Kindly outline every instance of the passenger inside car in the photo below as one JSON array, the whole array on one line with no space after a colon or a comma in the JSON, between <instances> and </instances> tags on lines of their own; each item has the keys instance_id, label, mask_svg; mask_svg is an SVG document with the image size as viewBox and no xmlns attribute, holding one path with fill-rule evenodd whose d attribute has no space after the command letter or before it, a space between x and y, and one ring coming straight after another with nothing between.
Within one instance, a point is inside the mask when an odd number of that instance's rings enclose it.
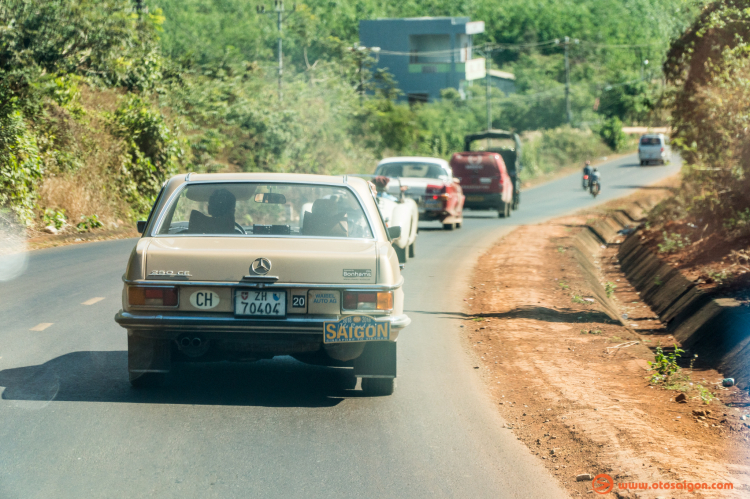
<instances>
[{"instance_id":1,"label":"passenger inside car","mask_svg":"<svg viewBox=\"0 0 750 499\"><path fill-rule=\"evenodd\" d=\"M303 223L301 231L302 235L317 236L342 237L348 237L348 223L346 219L346 213L339 210L337 201L334 199L327 199L323 198L315 201L312 206L312 210L304 213Z\"/></svg>"}]
</instances>

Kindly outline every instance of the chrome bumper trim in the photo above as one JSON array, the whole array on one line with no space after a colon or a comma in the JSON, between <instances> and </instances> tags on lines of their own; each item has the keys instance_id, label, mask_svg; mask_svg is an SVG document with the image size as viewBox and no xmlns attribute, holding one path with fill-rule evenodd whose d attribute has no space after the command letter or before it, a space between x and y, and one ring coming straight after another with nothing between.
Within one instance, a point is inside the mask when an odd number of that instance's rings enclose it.
<instances>
[{"instance_id":1,"label":"chrome bumper trim","mask_svg":"<svg viewBox=\"0 0 750 499\"><path fill-rule=\"evenodd\" d=\"M350 283L328 284L306 283L267 283L242 281L232 282L202 281L172 280L165 280L161 279L155 280L127 280L123 274L122 278L123 282L128 285L153 287L164 286L229 287L240 288L250 288L255 287L267 289L308 289L312 290L325 289L366 291L392 291L401 288L404 283L403 275L395 285L362 284Z\"/></svg>"},{"instance_id":2,"label":"chrome bumper trim","mask_svg":"<svg viewBox=\"0 0 750 499\"><path fill-rule=\"evenodd\" d=\"M115 320L121 327L129 329L168 329L214 331L258 332L323 334L323 323L337 320L341 317L336 315L315 317L288 317L284 319L247 319L232 317L198 317L186 315L136 314L130 312L120 311L115 315ZM409 325L411 320L406 314L402 315L384 317L372 316L378 322L390 322L392 328L400 329Z\"/></svg>"}]
</instances>

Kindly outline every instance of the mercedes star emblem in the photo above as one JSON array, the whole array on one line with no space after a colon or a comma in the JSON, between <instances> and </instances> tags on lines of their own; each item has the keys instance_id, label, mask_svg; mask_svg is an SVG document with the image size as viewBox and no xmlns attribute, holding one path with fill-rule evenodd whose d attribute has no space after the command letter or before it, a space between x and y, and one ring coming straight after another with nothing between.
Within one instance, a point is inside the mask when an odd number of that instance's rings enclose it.
<instances>
[{"instance_id":1,"label":"mercedes star emblem","mask_svg":"<svg viewBox=\"0 0 750 499\"><path fill-rule=\"evenodd\" d=\"M271 263L269 259L263 258L258 258L252 263L251 267L251 271L256 274L263 275L267 274L271 269Z\"/></svg>"}]
</instances>

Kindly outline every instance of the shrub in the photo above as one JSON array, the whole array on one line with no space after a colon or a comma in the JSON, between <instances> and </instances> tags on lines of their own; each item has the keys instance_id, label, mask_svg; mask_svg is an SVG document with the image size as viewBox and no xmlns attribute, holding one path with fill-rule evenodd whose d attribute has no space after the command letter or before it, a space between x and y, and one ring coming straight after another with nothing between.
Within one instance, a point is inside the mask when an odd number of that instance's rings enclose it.
<instances>
[{"instance_id":1,"label":"shrub","mask_svg":"<svg viewBox=\"0 0 750 499\"><path fill-rule=\"evenodd\" d=\"M184 155L182 141L176 128L170 127L163 116L142 98L136 95L130 95L111 116L111 128L114 135L124 140L126 147L126 158L118 174L118 182L126 199L137 213L147 213L163 182L171 175L177 172Z\"/></svg>"},{"instance_id":2,"label":"shrub","mask_svg":"<svg viewBox=\"0 0 750 499\"><path fill-rule=\"evenodd\" d=\"M621 151L625 146L627 142L627 135L622 130L622 123L618 117L612 117L605 121L601 127L599 133L605 143L614 151Z\"/></svg>"},{"instance_id":3,"label":"shrub","mask_svg":"<svg viewBox=\"0 0 750 499\"><path fill-rule=\"evenodd\" d=\"M42 176L43 166L36 139L27 126L20 111L16 111L4 116L0 115L0 206L8 206L13 209L21 222L28 225L33 218L33 210L36 198L36 183Z\"/></svg>"}]
</instances>

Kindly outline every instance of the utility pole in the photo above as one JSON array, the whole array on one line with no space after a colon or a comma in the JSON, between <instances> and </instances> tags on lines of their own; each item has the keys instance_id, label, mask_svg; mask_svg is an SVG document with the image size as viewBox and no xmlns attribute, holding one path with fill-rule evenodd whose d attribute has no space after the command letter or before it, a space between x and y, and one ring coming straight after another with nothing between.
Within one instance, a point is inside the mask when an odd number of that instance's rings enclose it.
<instances>
[{"instance_id":1,"label":"utility pole","mask_svg":"<svg viewBox=\"0 0 750 499\"><path fill-rule=\"evenodd\" d=\"M486 73L485 77L486 85L486 103L487 125L487 129L489 132L492 128L492 120L491 97L491 80L490 76L491 64L491 52L489 49L489 45L485 43L485 51ZM487 146L489 151L489 138Z\"/></svg>"},{"instance_id":2,"label":"utility pole","mask_svg":"<svg viewBox=\"0 0 750 499\"><path fill-rule=\"evenodd\" d=\"M282 35L282 24L285 19L284 14L285 10L283 0L274 0L274 11L277 16L278 44L278 90L279 102L283 99L282 83L283 67ZM256 7L257 14L272 14L272 12L266 12L265 7L266 6L260 5ZM294 13L296 10L296 4L294 4L290 14Z\"/></svg>"},{"instance_id":3,"label":"utility pole","mask_svg":"<svg viewBox=\"0 0 750 499\"><path fill-rule=\"evenodd\" d=\"M569 45L570 39L567 35L564 40L565 75L566 79L565 93L566 107L567 122L569 125L572 121L572 113L570 99L570 76L569 53Z\"/></svg>"},{"instance_id":4,"label":"utility pole","mask_svg":"<svg viewBox=\"0 0 750 499\"><path fill-rule=\"evenodd\" d=\"M565 73L565 89L566 111L566 118L568 124L572 123L572 112L570 98L570 72L569 53L570 37L566 36L563 41L564 49ZM574 43L579 44L579 39L574 39ZM556 45L560 43L560 40L555 40Z\"/></svg>"}]
</instances>

